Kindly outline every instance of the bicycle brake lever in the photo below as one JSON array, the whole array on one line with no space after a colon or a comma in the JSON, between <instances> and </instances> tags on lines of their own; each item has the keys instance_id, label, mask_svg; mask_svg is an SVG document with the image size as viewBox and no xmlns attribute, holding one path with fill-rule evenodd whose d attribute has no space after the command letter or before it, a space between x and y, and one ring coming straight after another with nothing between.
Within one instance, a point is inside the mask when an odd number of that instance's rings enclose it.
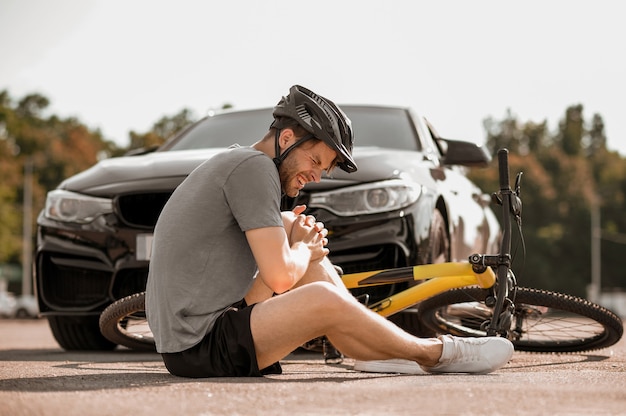
<instances>
[{"instance_id":1,"label":"bicycle brake lever","mask_svg":"<svg viewBox=\"0 0 626 416\"><path fill-rule=\"evenodd\" d=\"M521 180L523 173L524 172L519 172L516 176L515 185L514 190L515 188L515 194L519 197L521 197Z\"/></svg>"}]
</instances>

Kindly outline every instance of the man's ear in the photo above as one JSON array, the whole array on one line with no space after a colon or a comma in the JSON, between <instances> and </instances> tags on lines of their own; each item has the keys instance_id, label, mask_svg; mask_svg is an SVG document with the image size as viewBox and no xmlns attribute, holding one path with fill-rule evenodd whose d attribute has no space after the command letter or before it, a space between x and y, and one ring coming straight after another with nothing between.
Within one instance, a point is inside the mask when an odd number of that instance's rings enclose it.
<instances>
[{"instance_id":1,"label":"man's ear","mask_svg":"<svg viewBox=\"0 0 626 416\"><path fill-rule=\"evenodd\" d=\"M279 138L279 144L281 148L281 149L285 149L292 145L296 140L295 134L294 134L293 130L287 127L282 129Z\"/></svg>"}]
</instances>

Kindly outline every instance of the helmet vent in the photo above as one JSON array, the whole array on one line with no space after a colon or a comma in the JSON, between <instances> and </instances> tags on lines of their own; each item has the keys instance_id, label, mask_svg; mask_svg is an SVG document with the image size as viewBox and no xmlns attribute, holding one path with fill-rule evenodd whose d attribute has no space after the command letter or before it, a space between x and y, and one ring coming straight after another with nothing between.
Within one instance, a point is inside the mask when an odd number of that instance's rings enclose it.
<instances>
[{"instance_id":1,"label":"helmet vent","mask_svg":"<svg viewBox=\"0 0 626 416\"><path fill-rule=\"evenodd\" d=\"M301 104L296 107L296 111L298 115L298 117L308 125L311 125L311 116L307 109L305 105Z\"/></svg>"}]
</instances>

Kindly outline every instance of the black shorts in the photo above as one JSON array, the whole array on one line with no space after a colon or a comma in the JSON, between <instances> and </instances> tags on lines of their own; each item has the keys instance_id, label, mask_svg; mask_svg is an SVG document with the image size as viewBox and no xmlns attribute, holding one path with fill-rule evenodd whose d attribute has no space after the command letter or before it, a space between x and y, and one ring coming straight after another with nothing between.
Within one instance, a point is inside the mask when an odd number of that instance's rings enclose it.
<instances>
[{"instance_id":1,"label":"black shorts","mask_svg":"<svg viewBox=\"0 0 626 416\"><path fill-rule=\"evenodd\" d=\"M259 370L253 341L250 328L250 315L254 305L238 308L234 307L229 309L217 319L212 330L196 345L184 351L176 353L163 353L162 357L166 367L171 374L182 377L198 378L213 377L256 377L268 374L282 374L281 364L276 363L264 369Z\"/></svg>"}]
</instances>

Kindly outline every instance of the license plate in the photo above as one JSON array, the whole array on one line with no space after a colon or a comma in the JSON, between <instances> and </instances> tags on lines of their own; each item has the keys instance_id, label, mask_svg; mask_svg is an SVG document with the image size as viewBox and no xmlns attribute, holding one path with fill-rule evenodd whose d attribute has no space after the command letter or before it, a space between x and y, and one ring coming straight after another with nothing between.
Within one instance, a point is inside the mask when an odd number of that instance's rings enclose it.
<instances>
[{"instance_id":1,"label":"license plate","mask_svg":"<svg viewBox=\"0 0 626 416\"><path fill-rule=\"evenodd\" d=\"M151 257L152 244L153 240L153 234L138 234L136 238L136 256L137 260L144 261L149 261Z\"/></svg>"}]
</instances>

